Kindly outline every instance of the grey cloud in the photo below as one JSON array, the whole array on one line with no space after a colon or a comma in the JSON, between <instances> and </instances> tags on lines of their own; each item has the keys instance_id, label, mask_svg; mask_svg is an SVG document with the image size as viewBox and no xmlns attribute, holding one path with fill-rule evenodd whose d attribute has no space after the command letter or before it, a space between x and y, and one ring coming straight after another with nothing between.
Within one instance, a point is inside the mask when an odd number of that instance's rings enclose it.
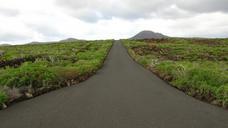
<instances>
[{"instance_id":1,"label":"grey cloud","mask_svg":"<svg viewBox=\"0 0 228 128\"><path fill-rule=\"evenodd\" d=\"M228 0L172 0L130 0L92 0L94 1L88 0L56 0L57 5L61 7L65 8L69 10L70 14L82 20L90 22L95 22L101 19L109 19L115 17L127 19L150 18L154 16L162 18L183 18L187 17L201 13L216 12L218 11L223 12L228 12ZM174 6L177 8L172 8Z\"/></svg>"},{"instance_id":2,"label":"grey cloud","mask_svg":"<svg viewBox=\"0 0 228 128\"><path fill-rule=\"evenodd\" d=\"M162 10L156 11L158 12L153 13L152 17L157 18L173 19L183 18L187 18L192 16L196 13L194 13L184 10L180 9L177 5L172 5Z\"/></svg>"},{"instance_id":3,"label":"grey cloud","mask_svg":"<svg viewBox=\"0 0 228 128\"><path fill-rule=\"evenodd\" d=\"M53 37L59 37L63 36L57 29L49 25L41 24L26 24L27 27L33 30L33 31L43 35L43 36L52 38Z\"/></svg>"},{"instance_id":4,"label":"grey cloud","mask_svg":"<svg viewBox=\"0 0 228 128\"><path fill-rule=\"evenodd\" d=\"M100 19L109 19L113 17L119 17L129 19L136 19L142 17L149 17L151 12L151 9L157 9L157 5L161 3L159 1L155 3L151 4L141 4L136 1L127 0L123 1L119 0L105 0L107 1L99 0L92 0L94 1L88 0L81 1L77 0L57 0L56 2L58 6L60 6L66 8L70 11L72 15L78 18L86 21L90 21L94 22ZM134 6L137 5L139 6ZM149 6L152 5L154 6Z\"/></svg>"},{"instance_id":5,"label":"grey cloud","mask_svg":"<svg viewBox=\"0 0 228 128\"><path fill-rule=\"evenodd\" d=\"M87 9L82 9L72 14L75 15L73 16L80 18L78 19L82 19L88 22L95 22L98 20L96 19L103 18L103 15L95 10Z\"/></svg>"},{"instance_id":6,"label":"grey cloud","mask_svg":"<svg viewBox=\"0 0 228 128\"><path fill-rule=\"evenodd\" d=\"M0 8L0 15L9 16L15 16L19 14L19 11L15 9L4 8Z\"/></svg>"},{"instance_id":7,"label":"grey cloud","mask_svg":"<svg viewBox=\"0 0 228 128\"><path fill-rule=\"evenodd\" d=\"M217 11L224 12L228 12L228 0L175 0L177 1L177 5L181 8L185 10L189 10L190 11L202 13L211 12L219 12Z\"/></svg>"},{"instance_id":8,"label":"grey cloud","mask_svg":"<svg viewBox=\"0 0 228 128\"><path fill-rule=\"evenodd\" d=\"M3 33L5 34L0 34L0 41L11 42L12 41L25 40L29 38L29 36L23 35L21 35L17 33Z\"/></svg>"}]
</instances>

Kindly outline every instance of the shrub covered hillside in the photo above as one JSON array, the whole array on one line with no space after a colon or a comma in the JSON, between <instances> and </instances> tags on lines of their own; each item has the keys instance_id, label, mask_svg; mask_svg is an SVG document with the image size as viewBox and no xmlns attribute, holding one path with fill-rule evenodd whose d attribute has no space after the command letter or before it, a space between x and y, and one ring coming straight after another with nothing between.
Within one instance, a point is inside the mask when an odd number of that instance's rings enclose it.
<instances>
[{"instance_id":1,"label":"shrub covered hillside","mask_svg":"<svg viewBox=\"0 0 228 128\"><path fill-rule=\"evenodd\" d=\"M0 47L0 107L6 107L6 105L12 102L35 96L51 90L63 87L72 85L84 80L94 73L101 67L106 56L112 44L111 40L107 41L81 41L61 43L49 44L24 45L16 46L8 46Z\"/></svg>"},{"instance_id":2,"label":"shrub covered hillside","mask_svg":"<svg viewBox=\"0 0 228 128\"><path fill-rule=\"evenodd\" d=\"M222 106L226 108L228 107L228 39L191 39L169 38L170 39L147 40L124 40L124 45L127 47L130 54L135 60L158 75L163 79L170 82L174 86L190 95L202 100L210 102L210 103Z\"/></svg>"}]
</instances>

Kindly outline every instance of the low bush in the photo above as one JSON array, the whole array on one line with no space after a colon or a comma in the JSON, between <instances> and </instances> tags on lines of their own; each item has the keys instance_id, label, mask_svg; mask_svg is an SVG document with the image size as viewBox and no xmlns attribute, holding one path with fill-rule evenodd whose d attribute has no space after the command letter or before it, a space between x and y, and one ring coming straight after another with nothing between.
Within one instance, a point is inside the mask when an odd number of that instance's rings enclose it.
<instances>
[{"instance_id":1,"label":"low bush","mask_svg":"<svg viewBox=\"0 0 228 128\"><path fill-rule=\"evenodd\" d=\"M0 106L1 108L1 104L2 104L7 101L8 98L5 92L1 90L0 91Z\"/></svg>"},{"instance_id":2,"label":"low bush","mask_svg":"<svg viewBox=\"0 0 228 128\"><path fill-rule=\"evenodd\" d=\"M228 84L226 84L224 85L219 87L216 91L216 96L219 100L219 102L221 102L224 107L228 107Z\"/></svg>"},{"instance_id":3,"label":"low bush","mask_svg":"<svg viewBox=\"0 0 228 128\"><path fill-rule=\"evenodd\" d=\"M56 76L56 75L49 70L48 67L41 65L40 65L33 63L24 63L21 67L17 68L9 68L4 70L0 75L0 85L6 86L11 88L15 87L19 88L23 86L26 86L34 88L38 88L40 87L49 85L54 83Z\"/></svg>"}]
</instances>

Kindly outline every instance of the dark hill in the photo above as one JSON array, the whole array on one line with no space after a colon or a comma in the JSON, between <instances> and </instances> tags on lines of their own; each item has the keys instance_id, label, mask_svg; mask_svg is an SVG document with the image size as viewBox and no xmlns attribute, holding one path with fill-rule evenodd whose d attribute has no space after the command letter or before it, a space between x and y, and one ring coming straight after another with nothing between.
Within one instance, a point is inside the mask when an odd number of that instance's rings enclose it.
<instances>
[{"instance_id":1,"label":"dark hill","mask_svg":"<svg viewBox=\"0 0 228 128\"><path fill-rule=\"evenodd\" d=\"M130 39L158 39L167 38L169 37L160 33L156 33L152 31L143 31L137 34L133 37Z\"/></svg>"},{"instance_id":2,"label":"dark hill","mask_svg":"<svg viewBox=\"0 0 228 128\"><path fill-rule=\"evenodd\" d=\"M66 39L58 41L61 42L68 42L81 41L78 39L72 38L68 38Z\"/></svg>"}]
</instances>

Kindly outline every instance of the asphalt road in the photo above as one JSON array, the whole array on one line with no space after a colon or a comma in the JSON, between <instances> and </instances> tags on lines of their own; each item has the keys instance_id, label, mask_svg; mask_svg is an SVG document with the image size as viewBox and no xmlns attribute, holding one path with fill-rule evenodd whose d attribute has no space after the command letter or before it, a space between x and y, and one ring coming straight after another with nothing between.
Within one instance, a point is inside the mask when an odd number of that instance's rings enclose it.
<instances>
[{"instance_id":1,"label":"asphalt road","mask_svg":"<svg viewBox=\"0 0 228 128\"><path fill-rule=\"evenodd\" d=\"M127 53L126 49L122 46L120 42L116 42L113 47L107 59L103 68L95 75L86 81L75 86L65 88L42 95L33 99L18 103L4 110L0 111L0 128L228 128L228 111L223 109L200 101L188 96L172 87L133 61Z\"/></svg>"}]
</instances>

